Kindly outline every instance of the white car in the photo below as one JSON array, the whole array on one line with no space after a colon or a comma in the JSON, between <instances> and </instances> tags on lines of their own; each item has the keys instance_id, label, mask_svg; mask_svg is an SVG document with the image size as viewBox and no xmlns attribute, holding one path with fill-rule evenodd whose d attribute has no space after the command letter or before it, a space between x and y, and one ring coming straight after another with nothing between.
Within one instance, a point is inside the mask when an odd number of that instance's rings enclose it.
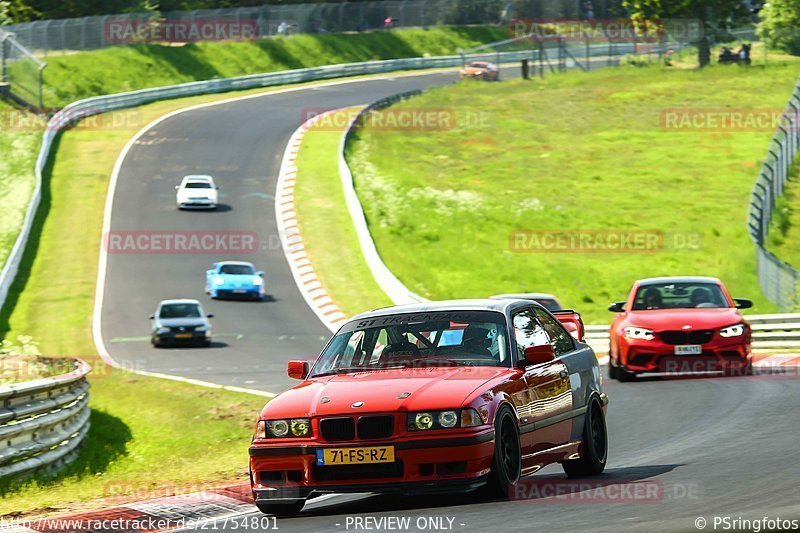
<instances>
[{"instance_id":1,"label":"white car","mask_svg":"<svg viewBox=\"0 0 800 533\"><path fill-rule=\"evenodd\" d=\"M176 201L178 209L195 208L215 209L218 204L218 191L219 187L215 184L213 177L208 175L187 175L182 180L180 185L176 186Z\"/></svg>"}]
</instances>

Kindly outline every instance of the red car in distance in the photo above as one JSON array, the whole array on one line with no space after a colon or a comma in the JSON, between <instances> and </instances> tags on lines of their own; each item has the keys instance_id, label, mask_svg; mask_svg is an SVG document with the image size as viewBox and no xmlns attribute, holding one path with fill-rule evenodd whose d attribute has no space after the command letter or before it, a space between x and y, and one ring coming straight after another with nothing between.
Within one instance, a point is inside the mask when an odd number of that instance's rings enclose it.
<instances>
[{"instance_id":1,"label":"red car in distance","mask_svg":"<svg viewBox=\"0 0 800 533\"><path fill-rule=\"evenodd\" d=\"M752 308L752 301L745 299L733 299L719 279L708 277L662 277L639 280L635 283L626 301L613 303L608 309L617 314L610 328L609 375L614 379L626 381L640 374L723 373L731 375L748 374L752 372L750 327L738 309Z\"/></svg>"},{"instance_id":2,"label":"red car in distance","mask_svg":"<svg viewBox=\"0 0 800 533\"><path fill-rule=\"evenodd\" d=\"M589 346L572 336L561 324L570 323L577 329L580 318L575 312L554 315L533 301L489 299L415 304L375 310L352 318L334 335L312 366L306 361L289 361L288 374L302 382L268 402L259 416L250 450L250 478L254 500L260 511L279 516L298 515L308 498L328 493L355 492L412 494L449 493L486 488L494 496L515 497L519 479L552 463L560 463L570 478L602 473L607 457L605 414L608 398L603 392L597 358Z\"/></svg>"}]
</instances>

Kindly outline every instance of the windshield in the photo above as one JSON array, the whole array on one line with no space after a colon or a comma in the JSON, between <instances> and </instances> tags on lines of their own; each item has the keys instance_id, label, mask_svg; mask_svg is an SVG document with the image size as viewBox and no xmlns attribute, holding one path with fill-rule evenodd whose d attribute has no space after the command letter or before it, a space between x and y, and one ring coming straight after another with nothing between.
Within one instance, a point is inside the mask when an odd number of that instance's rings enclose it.
<instances>
[{"instance_id":1,"label":"windshield","mask_svg":"<svg viewBox=\"0 0 800 533\"><path fill-rule=\"evenodd\" d=\"M230 275L254 275L254 267L247 265L224 265L219 268L220 273Z\"/></svg>"},{"instance_id":2,"label":"windshield","mask_svg":"<svg viewBox=\"0 0 800 533\"><path fill-rule=\"evenodd\" d=\"M560 305L554 299L540 298L536 298L535 301L545 307L549 311L553 312L554 311L558 311L562 309Z\"/></svg>"},{"instance_id":3,"label":"windshield","mask_svg":"<svg viewBox=\"0 0 800 533\"><path fill-rule=\"evenodd\" d=\"M200 318L202 315L199 307L197 304L187 303L176 304L166 304L161 307L159 317L162 318Z\"/></svg>"},{"instance_id":4,"label":"windshield","mask_svg":"<svg viewBox=\"0 0 800 533\"><path fill-rule=\"evenodd\" d=\"M719 286L713 283L663 283L661 284L650 284L642 286L637 291L632 310L676 309L689 308L729 308L730 304Z\"/></svg>"},{"instance_id":5,"label":"windshield","mask_svg":"<svg viewBox=\"0 0 800 533\"><path fill-rule=\"evenodd\" d=\"M190 189L211 189L212 187L210 183L208 182L190 182L186 183L185 188Z\"/></svg>"},{"instance_id":6,"label":"windshield","mask_svg":"<svg viewBox=\"0 0 800 533\"><path fill-rule=\"evenodd\" d=\"M449 312L415 313L379 317L349 323L333 338L312 370L311 376L348 373L393 368L448 366L509 366L509 361L504 316L499 313L482 311L468 312Z\"/></svg>"}]
</instances>

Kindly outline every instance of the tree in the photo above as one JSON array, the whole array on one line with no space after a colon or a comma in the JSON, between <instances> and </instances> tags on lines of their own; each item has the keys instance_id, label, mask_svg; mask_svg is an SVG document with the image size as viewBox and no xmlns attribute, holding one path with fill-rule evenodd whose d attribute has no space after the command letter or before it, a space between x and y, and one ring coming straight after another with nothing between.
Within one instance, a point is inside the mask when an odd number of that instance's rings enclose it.
<instances>
[{"instance_id":1,"label":"tree","mask_svg":"<svg viewBox=\"0 0 800 533\"><path fill-rule=\"evenodd\" d=\"M800 55L800 0L771 0L760 10L761 21L758 26L758 35L772 46L795 55Z\"/></svg>"},{"instance_id":2,"label":"tree","mask_svg":"<svg viewBox=\"0 0 800 533\"><path fill-rule=\"evenodd\" d=\"M694 42L698 48L698 61L700 66L704 67L710 63L710 54L709 35L723 33L739 23L750 19L751 15L750 11L742 0L624 0L623 5L630 10L634 19L695 19L699 22L702 32Z\"/></svg>"}]
</instances>

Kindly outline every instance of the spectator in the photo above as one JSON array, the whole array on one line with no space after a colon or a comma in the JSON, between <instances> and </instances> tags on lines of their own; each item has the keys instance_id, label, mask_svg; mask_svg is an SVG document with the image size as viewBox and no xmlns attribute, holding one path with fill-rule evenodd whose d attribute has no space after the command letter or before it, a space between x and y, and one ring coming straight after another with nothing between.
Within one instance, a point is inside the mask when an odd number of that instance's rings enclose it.
<instances>
[{"instance_id":1,"label":"spectator","mask_svg":"<svg viewBox=\"0 0 800 533\"><path fill-rule=\"evenodd\" d=\"M289 31L289 26L285 21L281 21L281 22L278 27L278 35L285 36L287 36Z\"/></svg>"}]
</instances>

